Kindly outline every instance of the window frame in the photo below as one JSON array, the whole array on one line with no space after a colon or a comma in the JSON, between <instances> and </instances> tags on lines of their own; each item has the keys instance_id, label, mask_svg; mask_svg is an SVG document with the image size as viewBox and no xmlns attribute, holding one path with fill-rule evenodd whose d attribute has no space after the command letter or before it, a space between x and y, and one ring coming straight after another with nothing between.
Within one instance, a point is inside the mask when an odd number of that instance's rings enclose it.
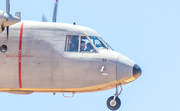
<instances>
[{"instance_id":1,"label":"window frame","mask_svg":"<svg viewBox=\"0 0 180 111\"><path fill-rule=\"evenodd\" d=\"M69 41L68 38L70 36L70 37L77 36L78 36L79 40L78 44L79 42L78 47L78 51L77 52L82 53L97 53L98 51L96 47L90 39L89 36L85 35L70 35L66 35L65 46L64 51L67 52L75 52L77 51L68 51L67 49L67 45ZM80 51L81 45L81 39L82 37L86 37L86 38L93 48L94 50L94 52L84 51Z\"/></svg>"},{"instance_id":2,"label":"window frame","mask_svg":"<svg viewBox=\"0 0 180 111\"><path fill-rule=\"evenodd\" d=\"M74 51L68 51L67 49L67 45L69 41L68 42L68 37L71 36L69 37L77 36L79 38L81 36L78 35L66 35L65 46L64 51L67 52L76 52ZM78 52L79 52L79 51L78 50Z\"/></svg>"},{"instance_id":3,"label":"window frame","mask_svg":"<svg viewBox=\"0 0 180 111\"><path fill-rule=\"evenodd\" d=\"M79 44L81 44L81 38L82 36L85 37L86 37L86 38L89 42L95 51L95 52L84 51L80 51L80 45L79 46L79 51L77 52L88 53L97 53L98 52L96 47L90 39L89 36L85 35L81 35L78 37L80 37L79 42Z\"/></svg>"}]
</instances>

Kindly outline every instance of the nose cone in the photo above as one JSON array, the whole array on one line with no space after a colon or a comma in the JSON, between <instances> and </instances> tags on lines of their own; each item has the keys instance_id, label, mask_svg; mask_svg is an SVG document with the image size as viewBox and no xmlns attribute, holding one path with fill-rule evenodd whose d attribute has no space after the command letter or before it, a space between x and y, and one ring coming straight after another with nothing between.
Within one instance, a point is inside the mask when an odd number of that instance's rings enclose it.
<instances>
[{"instance_id":1,"label":"nose cone","mask_svg":"<svg viewBox=\"0 0 180 111\"><path fill-rule=\"evenodd\" d=\"M133 66L133 74L134 78L138 78L141 74L142 72L141 68L136 64Z\"/></svg>"},{"instance_id":2,"label":"nose cone","mask_svg":"<svg viewBox=\"0 0 180 111\"><path fill-rule=\"evenodd\" d=\"M10 14L4 13L4 18L6 19L4 23L4 27L6 27L14 24L20 21L21 20L17 17Z\"/></svg>"},{"instance_id":3,"label":"nose cone","mask_svg":"<svg viewBox=\"0 0 180 111\"><path fill-rule=\"evenodd\" d=\"M133 73L133 67L135 63L128 58L122 55L118 57L117 62L117 80L121 81L122 80L129 78L131 78L133 76L134 78Z\"/></svg>"}]
</instances>

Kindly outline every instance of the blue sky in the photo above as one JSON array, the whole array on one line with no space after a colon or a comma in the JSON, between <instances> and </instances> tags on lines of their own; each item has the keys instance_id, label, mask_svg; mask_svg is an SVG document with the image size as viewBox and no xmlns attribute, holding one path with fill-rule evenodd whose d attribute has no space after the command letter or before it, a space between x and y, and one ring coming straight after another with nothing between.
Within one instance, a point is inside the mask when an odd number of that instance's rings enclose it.
<instances>
[{"instance_id":1,"label":"blue sky","mask_svg":"<svg viewBox=\"0 0 180 111\"><path fill-rule=\"evenodd\" d=\"M133 82L123 86L123 91L120 97L122 104L119 111L179 111L180 99L180 81L179 83L180 75L179 65L180 61L180 13L179 0L115 0L111 1L97 0L61 0L59 2L57 22L70 23L76 22L77 24L89 27L97 31L103 38L107 42L118 52L120 52L134 61L141 67L143 72L140 78L139 78ZM34 93L30 95L17 95L5 93L0 93L0 98L1 110L12 111L50 111L64 111L62 110L71 111L95 111L99 110L104 111L109 111L106 105L106 100L115 93L115 89L100 92L76 94L74 98L64 98L61 93L54 96L50 93ZM17 11L21 11L22 15L22 20L41 21L42 19L42 15L45 14L48 20L52 22L52 17L54 5L54 0L11 0L11 13L15 13ZM5 0L1 0L0 9L5 11Z\"/></svg>"}]
</instances>

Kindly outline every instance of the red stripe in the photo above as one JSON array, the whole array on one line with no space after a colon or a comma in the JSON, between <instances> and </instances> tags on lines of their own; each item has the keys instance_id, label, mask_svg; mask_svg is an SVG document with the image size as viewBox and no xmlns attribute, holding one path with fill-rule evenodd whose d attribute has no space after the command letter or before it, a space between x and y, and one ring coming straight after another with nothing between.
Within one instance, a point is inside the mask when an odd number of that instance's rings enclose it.
<instances>
[{"instance_id":1,"label":"red stripe","mask_svg":"<svg viewBox=\"0 0 180 111\"><path fill-rule=\"evenodd\" d=\"M19 53L18 57L19 69L19 88L22 88L22 84L21 75L21 68L22 54L22 41L23 31L24 21L21 25L20 32L19 45Z\"/></svg>"}]
</instances>

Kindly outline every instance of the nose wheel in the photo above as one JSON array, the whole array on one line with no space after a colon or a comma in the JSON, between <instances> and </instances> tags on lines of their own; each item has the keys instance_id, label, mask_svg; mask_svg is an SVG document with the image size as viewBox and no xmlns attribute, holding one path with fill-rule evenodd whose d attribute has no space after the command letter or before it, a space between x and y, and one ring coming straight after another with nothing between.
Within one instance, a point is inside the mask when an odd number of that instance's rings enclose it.
<instances>
[{"instance_id":1,"label":"nose wheel","mask_svg":"<svg viewBox=\"0 0 180 111\"><path fill-rule=\"evenodd\" d=\"M116 91L115 95L108 98L107 103L107 107L111 110L117 110L121 105L121 101L118 97L121 93L123 89L122 88L120 85L121 89L119 93L118 92L118 84L116 87Z\"/></svg>"},{"instance_id":2,"label":"nose wheel","mask_svg":"<svg viewBox=\"0 0 180 111\"><path fill-rule=\"evenodd\" d=\"M115 100L113 100L114 96L112 96L108 98L107 103L107 107L111 110L116 110L121 106L121 102L119 98L117 97L116 96Z\"/></svg>"}]
</instances>

